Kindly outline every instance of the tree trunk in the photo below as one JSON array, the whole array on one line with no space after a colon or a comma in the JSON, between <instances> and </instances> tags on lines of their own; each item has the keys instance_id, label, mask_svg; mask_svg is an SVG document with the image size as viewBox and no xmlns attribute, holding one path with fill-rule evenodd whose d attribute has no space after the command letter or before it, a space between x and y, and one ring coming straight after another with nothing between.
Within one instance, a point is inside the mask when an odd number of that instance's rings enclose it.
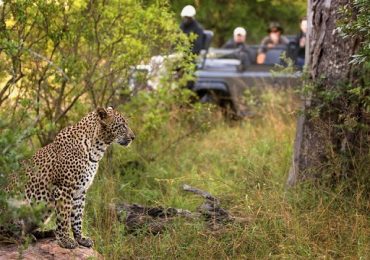
<instances>
[{"instance_id":1,"label":"tree trunk","mask_svg":"<svg viewBox=\"0 0 370 260\"><path fill-rule=\"evenodd\" d=\"M292 164L287 182L289 186L306 179L327 177L327 172L331 177L345 177L350 171L350 165L340 159L355 151L355 146L359 144L363 135L357 136L345 127L347 117L359 121L363 120L361 105L352 103L346 96L346 86L364 84L358 74L359 70L358 66L351 63L352 56L359 50L361 40L359 36L344 38L338 28L338 23L344 18L340 8L352 8L353 19L355 19L356 11L350 3L350 0L308 0L308 44L306 52L306 63L309 73L305 88L311 86L310 94L304 98L303 112L298 120L296 137Z\"/></svg>"}]
</instances>

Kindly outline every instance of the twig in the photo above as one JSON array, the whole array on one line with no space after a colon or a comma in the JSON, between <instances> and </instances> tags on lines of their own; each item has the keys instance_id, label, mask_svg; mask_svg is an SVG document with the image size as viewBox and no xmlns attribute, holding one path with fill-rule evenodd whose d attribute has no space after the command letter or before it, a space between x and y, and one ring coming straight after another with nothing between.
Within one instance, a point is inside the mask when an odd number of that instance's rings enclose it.
<instances>
[{"instance_id":1,"label":"twig","mask_svg":"<svg viewBox=\"0 0 370 260\"><path fill-rule=\"evenodd\" d=\"M70 80L69 78L62 69L46 57L30 49L22 48L24 49L34 56L45 61L51 66L55 68L65 79L69 81Z\"/></svg>"},{"instance_id":2,"label":"twig","mask_svg":"<svg viewBox=\"0 0 370 260\"><path fill-rule=\"evenodd\" d=\"M183 184L183 190L186 191L194 193L201 196L206 199L215 202L217 204L219 204L219 199L216 198L209 193L205 191L189 186L191 185Z\"/></svg>"}]
</instances>

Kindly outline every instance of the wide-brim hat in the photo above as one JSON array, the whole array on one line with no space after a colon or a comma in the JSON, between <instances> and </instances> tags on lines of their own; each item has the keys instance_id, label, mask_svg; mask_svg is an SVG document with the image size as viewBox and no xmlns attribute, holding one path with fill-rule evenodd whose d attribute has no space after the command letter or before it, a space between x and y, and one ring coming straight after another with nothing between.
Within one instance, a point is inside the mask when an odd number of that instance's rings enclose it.
<instances>
[{"instance_id":1,"label":"wide-brim hat","mask_svg":"<svg viewBox=\"0 0 370 260\"><path fill-rule=\"evenodd\" d=\"M281 23L275 22L271 22L269 25L269 27L267 31L269 34L273 29L277 29L276 30L281 32L282 34L284 30L283 27L279 24Z\"/></svg>"}]
</instances>

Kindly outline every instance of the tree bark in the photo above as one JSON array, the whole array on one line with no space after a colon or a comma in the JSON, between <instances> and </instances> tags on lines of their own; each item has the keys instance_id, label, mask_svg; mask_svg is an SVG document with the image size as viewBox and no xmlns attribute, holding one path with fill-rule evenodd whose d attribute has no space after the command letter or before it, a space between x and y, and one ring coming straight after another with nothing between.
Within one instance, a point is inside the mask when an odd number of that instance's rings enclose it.
<instances>
[{"instance_id":1,"label":"tree bark","mask_svg":"<svg viewBox=\"0 0 370 260\"><path fill-rule=\"evenodd\" d=\"M335 95L338 86L352 84L360 84L356 66L351 63L352 56L359 50L361 40L360 36L348 37L344 38L338 28L338 23L344 17L340 9L344 7L353 9L353 15L356 16L356 11L351 4L351 0L308 0L308 44L306 52L306 64L309 72L306 84L312 86L312 92L304 98L302 115L298 119L292 166L289 173L287 184L291 186L303 180L314 178L321 178L324 171L330 169L331 173L337 176L346 174L347 170L343 164L339 166L333 162L338 155L346 153L348 148L355 143L354 136L342 129L338 130L337 125L343 123L341 112L352 115L356 113L356 106L343 99L327 102L328 97L322 94ZM356 119L361 120L361 115Z\"/></svg>"}]
</instances>

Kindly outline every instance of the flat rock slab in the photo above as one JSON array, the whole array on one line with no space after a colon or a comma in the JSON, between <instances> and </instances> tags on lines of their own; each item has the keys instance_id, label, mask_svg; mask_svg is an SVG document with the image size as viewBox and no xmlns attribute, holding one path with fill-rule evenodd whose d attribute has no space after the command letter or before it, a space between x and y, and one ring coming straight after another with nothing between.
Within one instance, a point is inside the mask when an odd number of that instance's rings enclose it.
<instances>
[{"instance_id":1,"label":"flat rock slab","mask_svg":"<svg viewBox=\"0 0 370 260\"><path fill-rule=\"evenodd\" d=\"M54 239L43 239L39 240L35 243L30 244L27 248L22 251L22 249L16 245L0 245L0 260L16 260L20 259L29 260L59 260L82 259L104 259L101 255L93 249L84 247L81 246L75 249L68 249L62 248L58 245Z\"/></svg>"}]
</instances>

